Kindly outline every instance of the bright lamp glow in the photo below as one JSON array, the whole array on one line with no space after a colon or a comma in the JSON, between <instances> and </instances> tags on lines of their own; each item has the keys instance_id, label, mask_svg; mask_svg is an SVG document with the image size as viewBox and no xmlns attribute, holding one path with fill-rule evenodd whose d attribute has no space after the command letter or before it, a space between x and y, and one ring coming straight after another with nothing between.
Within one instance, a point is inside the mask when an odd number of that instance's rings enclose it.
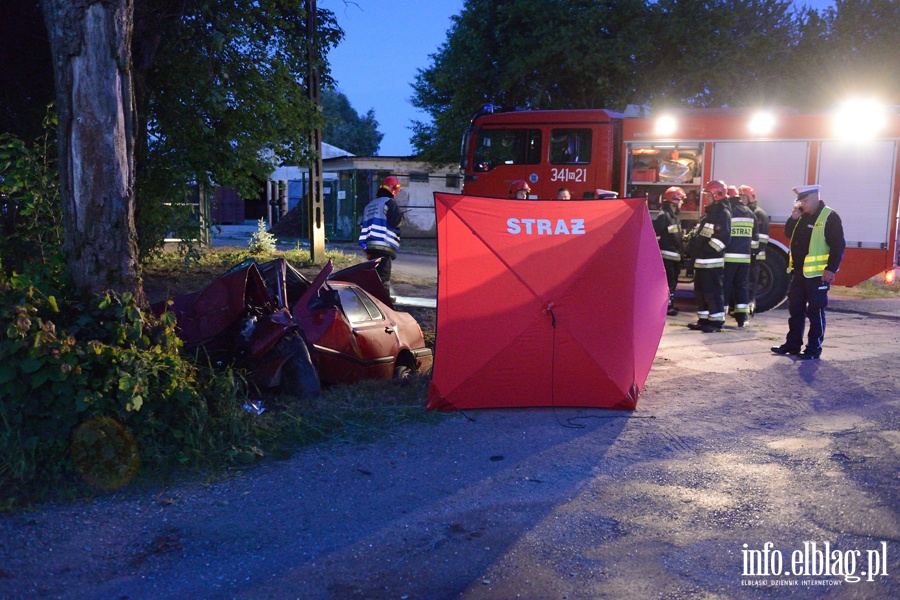
<instances>
[{"instance_id":1,"label":"bright lamp glow","mask_svg":"<svg viewBox=\"0 0 900 600\"><path fill-rule=\"evenodd\" d=\"M884 272L884 282L887 284L893 284L896 280L897 273L897 269L892 269Z\"/></svg>"},{"instance_id":2,"label":"bright lamp glow","mask_svg":"<svg viewBox=\"0 0 900 600\"><path fill-rule=\"evenodd\" d=\"M885 126L887 119L887 112L885 106L873 100L861 99L846 101L839 106L834 116L834 125L837 136L846 139L856 139L860 140L872 138Z\"/></svg>"},{"instance_id":3,"label":"bright lamp glow","mask_svg":"<svg viewBox=\"0 0 900 600\"><path fill-rule=\"evenodd\" d=\"M655 131L657 135L667 136L672 134L676 131L677 125L675 118L669 115L664 115L657 119Z\"/></svg>"},{"instance_id":4,"label":"bright lamp glow","mask_svg":"<svg viewBox=\"0 0 900 600\"><path fill-rule=\"evenodd\" d=\"M766 112L761 112L753 115L749 123L749 129L752 135L767 135L773 131L775 123L775 119L772 113Z\"/></svg>"}]
</instances>

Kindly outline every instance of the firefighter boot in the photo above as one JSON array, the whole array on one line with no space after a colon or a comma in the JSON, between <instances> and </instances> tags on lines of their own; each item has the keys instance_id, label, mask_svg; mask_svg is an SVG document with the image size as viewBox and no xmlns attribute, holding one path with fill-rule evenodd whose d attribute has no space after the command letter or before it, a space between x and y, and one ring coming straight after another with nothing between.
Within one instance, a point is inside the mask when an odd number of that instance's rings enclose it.
<instances>
[{"instance_id":1,"label":"firefighter boot","mask_svg":"<svg viewBox=\"0 0 900 600\"><path fill-rule=\"evenodd\" d=\"M725 322L719 321L708 321L701 330L704 333L713 333L722 331L723 326Z\"/></svg>"},{"instance_id":2,"label":"firefighter boot","mask_svg":"<svg viewBox=\"0 0 900 600\"><path fill-rule=\"evenodd\" d=\"M674 305L674 294L670 294L667 312L667 316L675 316L679 314L678 309Z\"/></svg>"},{"instance_id":3,"label":"firefighter boot","mask_svg":"<svg viewBox=\"0 0 900 600\"><path fill-rule=\"evenodd\" d=\"M709 319L698 319L697 323L689 323L687 326L689 329L697 331L702 331L709 326Z\"/></svg>"},{"instance_id":4,"label":"firefighter boot","mask_svg":"<svg viewBox=\"0 0 900 600\"><path fill-rule=\"evenodd\" d=\"M747 316L746 313L736 313L735 316L738 328L744 328L747 320Z\"/></svg>"}]
</instances>

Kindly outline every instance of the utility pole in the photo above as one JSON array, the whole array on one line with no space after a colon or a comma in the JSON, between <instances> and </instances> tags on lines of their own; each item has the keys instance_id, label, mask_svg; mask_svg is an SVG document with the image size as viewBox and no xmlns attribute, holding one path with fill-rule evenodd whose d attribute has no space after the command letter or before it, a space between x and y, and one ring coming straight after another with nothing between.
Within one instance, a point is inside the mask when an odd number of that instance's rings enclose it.
<instances>
[{"instance_id":1,"label":"utility pole","mask_svg":"<svg viewBox=\"0 0 900 600\"><path fill-rule=\"evenodd\" d=\"M309 184L307 198L307 212L308 216L311 259L312 263L323 263L325 258L324 211L322 164L322 138L321 127L317 125L310 133L309 146L312 156L309 167ZM320 88L318 55L316 0L307 0L307 61L308 67L307 84L309 101L320 112Z\"/></svg>"}]
</instances>

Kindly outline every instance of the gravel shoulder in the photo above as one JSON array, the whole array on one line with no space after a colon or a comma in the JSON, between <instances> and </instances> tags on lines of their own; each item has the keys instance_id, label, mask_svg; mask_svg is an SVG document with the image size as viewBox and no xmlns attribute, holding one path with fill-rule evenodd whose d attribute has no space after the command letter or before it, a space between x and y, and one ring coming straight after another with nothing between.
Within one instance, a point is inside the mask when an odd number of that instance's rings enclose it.
<instances>
[{"instance_id":1,"label":"gravel shoulder","mask_svg":"<svg viewBox=\"0 0 900 600\"><path fill-rule=\"evenodd\" d=\"M285 461L264 463L215 482L190 481L152 489L127 489L78 504L49 504L34 511L0 517L0 598L422 598L877 598L900 597L900 389L892 374L900 371L900 299L833 299L823 361L804 362L772 355L767 348L782 342L788 316L783 308L757 316L746 329L706 335L686 329L690 312L671 318L636 412L560 408L487 410L448 414L437 424L410 424L371 444L307 448ZM748 551L762 551L768 541L767 567L778 551L784 569L807 566L807 574L746 575ZM841 575L816 575L802 551L824 549L826 542ZM873 575L860 575L883 556Z\"/></svg>"}]
</instances>

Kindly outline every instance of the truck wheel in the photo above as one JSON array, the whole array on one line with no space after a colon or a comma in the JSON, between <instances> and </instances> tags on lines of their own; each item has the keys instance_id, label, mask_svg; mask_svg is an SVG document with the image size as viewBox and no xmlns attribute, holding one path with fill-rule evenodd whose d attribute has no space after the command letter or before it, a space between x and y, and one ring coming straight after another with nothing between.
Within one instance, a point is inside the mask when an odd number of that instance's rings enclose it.
<instances>
[{"instance_id":1,"label":"truck wheel","mask_svg":"<svg viewBox=\"0 0 900 600\"><path fill-rule=\"evenodd\" d=\"M282 381L282 389L292 394L298 398L313 398L321 394L321 384L316 370L312 362L306 343L300 335L294 332L279 341L279 345L284 345L281 349L291 354L282 367L281 375Z\"/></svg>"},{"instance_id":2,"label":"truck wheel","mask_svg":"<svg viewBox=\"0 0 900 600\"><path fill-rule=\"evenodd\" d=\"M759 262L760 268L756 299L756 313L762 312L778 307L786 298L789 285L789 275L787 271L787 257L780 251L770 246L766 252L766 260Z\"/></svg>"}]
</instances>

